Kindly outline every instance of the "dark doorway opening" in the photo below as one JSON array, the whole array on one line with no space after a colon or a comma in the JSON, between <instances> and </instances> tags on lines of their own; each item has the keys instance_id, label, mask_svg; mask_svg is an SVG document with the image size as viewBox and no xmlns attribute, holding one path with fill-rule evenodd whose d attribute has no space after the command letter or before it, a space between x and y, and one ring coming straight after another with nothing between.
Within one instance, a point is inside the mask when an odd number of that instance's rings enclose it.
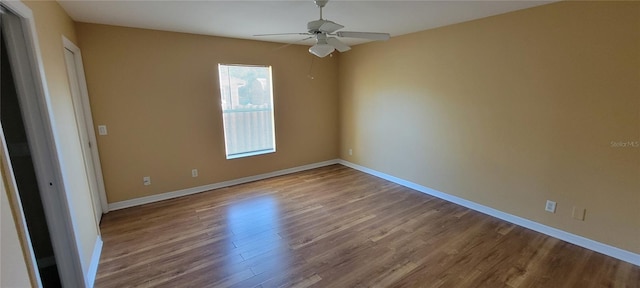
<instances>
[{"instance_id":1,"label":"dark doorway opening","mask_svg":"<svg viewBox=\"0 0 640 288\"><path fill-rule=\"evenodd\" d=\"M61 287L57 266L45 215L32 157L21 108L7 51L4 34L0 32L1 41L0 76L1 80L0 87L0 117L11 163L18 190L18 192L31 242L43 287Z\"/></svg>"}]
</instances>

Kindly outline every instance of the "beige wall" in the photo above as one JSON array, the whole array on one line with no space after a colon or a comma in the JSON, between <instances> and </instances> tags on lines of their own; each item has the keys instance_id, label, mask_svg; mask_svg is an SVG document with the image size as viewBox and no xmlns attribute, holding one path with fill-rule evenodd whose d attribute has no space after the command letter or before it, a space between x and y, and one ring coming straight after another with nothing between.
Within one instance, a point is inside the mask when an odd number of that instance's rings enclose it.
<instances>
[{"instance_id":1,"label":"beige wall","mask_svg":"<svg viewBox=\"0 0 640 288\"><path fill-rule=\"evenodd\" d=\"M200 186L337 158L338 135L337 82L337 58L315 59L313 65L314 81L307 77L313 57L307 52L307 48L296 45L276 50L281 44L91 24L77 23L76 28L82 53L95 125L107 125L109 135L97 136L108 201L110 203ZM272 65L277 153L238 159L226 160L217 79L217 63ZM142 176L151 176L152 186L143 186ZM191 178L191 169L199 169L199 177Z\"/></svg>"},{"instance_id":2,"label":"beige wall","mask_svg":"<svg viewBox=\"0 0 640 288\"><path fill-rule=\"evenodd\" d=\"M1 235L0 244L0 273L0 287L10 288L11 287L32 287L30 275L26 260L27 254L23 252L22 246L20 240L19 235L26 235L22 232L18 232L17 222L13 215L12 206L11 202L16 203L18 201L11 201L8 193L9 189L5 182L6 177L4 157L5 152L3 148L0 155L3 158L0 165L0 170L1 174L0 181L0 230Z\"/></svg>"},{"instance_id":3,"label":"beige wall","mask_svg":"<svg viewBox=\"0 0 640 288\"><path fill-rule=\"evenodd\" d=\"M29 1L25 3L33 12L49 97L53 114L55 139L62 165L63 178L73 222L84 274L87 274L96 241L99 235L99 231L94 219L94 214L91 196L89 190L76 122L64 58L62 36L66 37L73 42L77 42L73 21L55 1Z\"/></svg>"},{"instance_id":4,"label":"beige wall","mask_svg":"<svg viewBox=\"0 0 640 288\"><path fill-rule=\"evenodd\" d=\"M613 148L611 141L640 141L640 2L562 2L394 38L388 42L360 45L341 56L339 68L340 94L340 154L343 159L512 214L640 254L640 148ZM571 216L573 205L586 208L586 221L573 220ZM558 202L556 214L543 211L547 198ZM349 148L353 148L353 157L347 154Z\"/></svg>"}]
</instances>

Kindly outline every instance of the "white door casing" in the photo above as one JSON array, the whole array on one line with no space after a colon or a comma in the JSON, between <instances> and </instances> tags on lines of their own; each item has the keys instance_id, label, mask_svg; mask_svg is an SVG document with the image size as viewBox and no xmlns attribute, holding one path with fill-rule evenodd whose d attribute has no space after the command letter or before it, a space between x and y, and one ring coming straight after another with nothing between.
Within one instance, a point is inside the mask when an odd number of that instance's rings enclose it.
<instances>
[{"instance_id":1,"label":"white door casing","mask_svg":"<svg viewBox=\"0 0 640 288\"><path fill-rule=\"evenodd\" d=\"M102 214L108 212L108 207L96 139L84 73L81 53L79 48L65 37L63 37L63 43L67 70L77 126L82 144L82 152L85 163L86 170L90 188L96 222L98 227Z\"/></svg>"},{"instance_id":2,"label":"white door casing","mask_svg":"<svg viewBox=\"0 0 640 288\"><path fill-rule=\"evenodd\" d=\"M28 139L41 196L55 255L61 282L64 287L84 287L88 286L84 278L77 240L63 178L55 142L55 137L50 99L46 87L44 72L33 15L30 9L19 1L0 0L1 5L15 15L9 15L5 14L2 18L2 27L5 37L17 91L25 124ZM8 161L7 156L2 154L3 160Z\"/></svg>"}]
</instances>

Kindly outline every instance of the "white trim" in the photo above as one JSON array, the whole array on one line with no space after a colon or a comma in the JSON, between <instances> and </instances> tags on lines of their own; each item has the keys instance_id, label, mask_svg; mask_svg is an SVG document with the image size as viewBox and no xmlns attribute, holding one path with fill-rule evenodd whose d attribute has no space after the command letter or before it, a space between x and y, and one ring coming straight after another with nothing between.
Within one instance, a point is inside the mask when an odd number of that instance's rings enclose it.
<instances>
[{"instance_id":1,"label":"white trim","mask_svg":"<svg viewBox=\"0 0 640 288\"><path fill-rule=\"evenodd\" d=\"M100 236L98 236L95 243L94 248L92 255L90 264L85 278L87 282L86 283L86 287L90 288L95 286L94 285L97 274L99 263L100 258L103 245L103 242Z\"/></svg>"},{"instance_id":2,"label":"white trim","mask_svg":"<svg viewBox=\"0 0 640 288\"><path fill-rule=\"evenodd\" d=\"M25 254L29 259L25 259L25 261L31 270L35 279L34 279L38 286L42 286L38 263L35 256L35 253L31 244L31 237L26 223L26 219L18 190L12 166L1 123L0 124L0 161L2 164L6 174L6 183L5 184L8 188L7 194L11 194L11 196L8 200L11 206L13 206L16 212L15 215L16 219L14 219L16 226L21 226L17 230L24 233L24 238L27 243L20 243L23 249L27 250ZM3 192L5 187L0 187Z\"/></svg>"},{"instance_id":3,"label":"white trim","mask_svg":"<svg viewBox=\"0 0 640 288\"><path fill-rule=\"evenodd\" d=\"M615 247L545 225L482 205L462 198L441 192L409 181L362 166L340 159L338 163L343 165L377 177L384 179L415 190L471 209L503 220L547 235L612 257L636 265L640 266L640 254L638 254Z\"/></svg>"},{"instance_id":4,"label":"white trim","mask_svg":"<svg viewBox=\"0 0 640 288\"><path fill-rule=\"evenodd\" d=\"M128 200L112 203L109 204L109 210L112 211L156 202L175 198L207 191L231 186L255 181L293 173L341 163L339 159L334 159L332 160L324 161L277 171L251 176L227 181L195 187L149 196Z\"/></svg>"},{"instance_id":5,"label":"white trim","mask_svg":"<svg viewBox=\"0 0 640 288\"><path fill-rule=\"evenodd\" d=\"M25 46L12 49L21 55L19 61L23 61L15 69L19 67L21 71L17 72L21 77L15 77L17 93L30 96L20 98L24 109L28 109L29 113L23 114L26 127L40 191L58 267L61 283L66 287L84 287L84 277L72 220L61 168L64 164L58 156L59 150L56 143L57 138L53 128L55 124L51 100L47 86L44 67L39 45L34 17L32 11L20 1L1 0L2 5L18 16Z\"/></svg>"},{"instance_id":6,"label":"white trim","mask_svg":"<svg viewBox=\"0 0 640 288\"><path fill-rule=\"evenodd\" d=\"M1 0L2 5L12 11L14 13L24 18L31 19L33 18L33 14L31 10L25 4L20 1L10 0Z\"/></svg>"},{"instance_id":7,"label":"white trim","mask_svg":"<svg viewBox=\"0 0 640 288\"><path fill-rule=\"evenodd\" d=\"M109 213L108 205L101 166L97 143L96 135L92 115L86 82L84 66L80 49L72 42L63 36L63 43L64 47L74 52L78 74L78 78L82 100L83 108L89 139L95 149L91 149L94 161L94 167L98 183L99 193L103 213Z\"/></svg>"},{"instance_id":8,"label":"white trim","mask_svg":"<svg viewBox=\"0 0 640 288\"><path fill-rule=\"evenodd\" d=\"M78 93L73 93L75 90L71 88L74 109L82 121L84 125L78 125L80 129L85 131L79 131L83 147L88 146L90 161L92 166L89 170L89 177L94 178L90 180L90 185L95 180L92 188L96 195L92 195L92 199L97 195L99 206L100 211L96 211L97 225L99 225L99 220L103 213L108 213L108 207L103 177L97 143L88 93L81 51L75 44L63 35L62 37L63 47L72 53L75 66L75 73L78 89Z\"/></svg>"}]
</instances>

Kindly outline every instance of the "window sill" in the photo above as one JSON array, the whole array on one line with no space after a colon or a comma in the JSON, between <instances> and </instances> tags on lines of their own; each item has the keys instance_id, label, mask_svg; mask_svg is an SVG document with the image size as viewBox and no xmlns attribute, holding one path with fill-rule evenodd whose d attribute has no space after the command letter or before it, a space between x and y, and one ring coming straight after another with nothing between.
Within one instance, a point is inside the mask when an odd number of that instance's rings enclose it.
<instances>
[{"instance_id":1,"label":"window sill","mask_svg":"<svg viewBox=\"0 0 640 288\"><path fill-rule=\"evenodd\" d=\"M251 152L241 153L229 155L226 156L227 161L228 160L240 158L255 156L260 155L272 153L276 153L275 149L269 149L267 150L253 151Z\"/></svg>"}]
</instances>

